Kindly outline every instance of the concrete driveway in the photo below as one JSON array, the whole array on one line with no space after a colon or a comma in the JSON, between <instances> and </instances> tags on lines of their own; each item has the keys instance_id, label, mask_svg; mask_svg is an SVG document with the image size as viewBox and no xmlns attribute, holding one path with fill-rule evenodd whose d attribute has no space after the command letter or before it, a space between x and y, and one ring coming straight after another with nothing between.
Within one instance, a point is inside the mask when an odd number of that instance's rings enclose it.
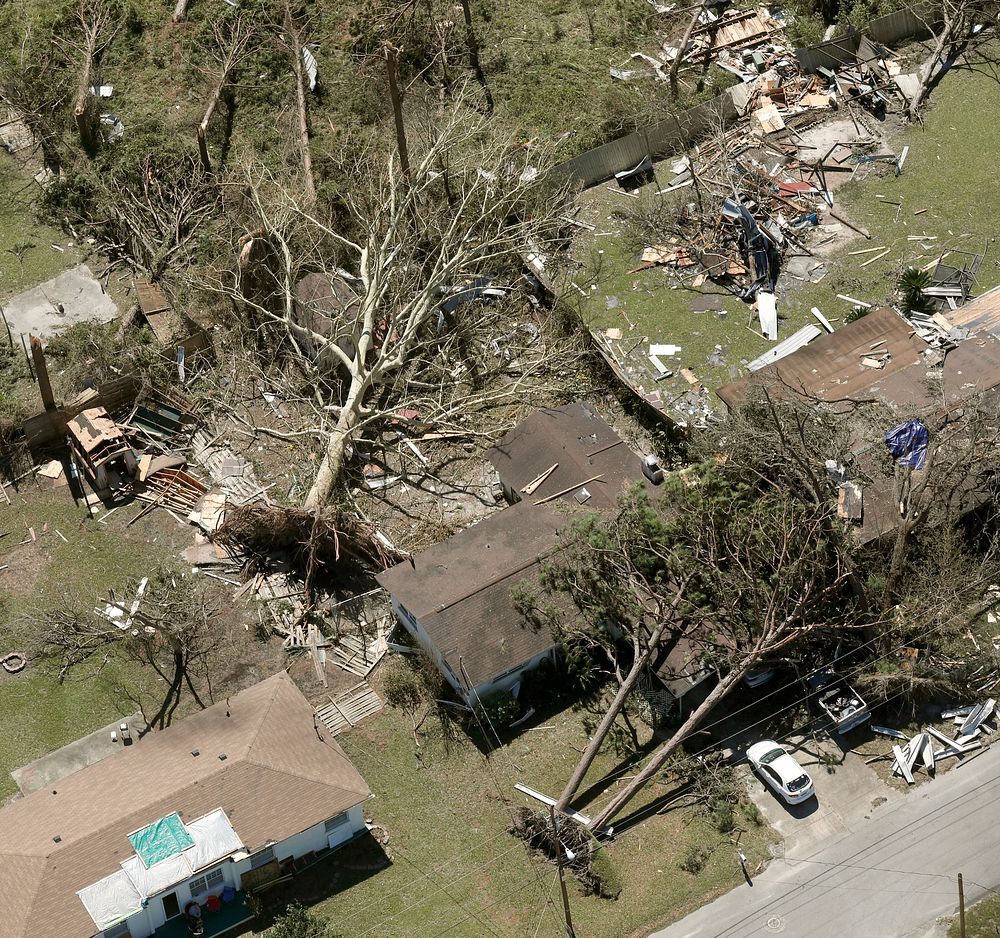
<instances>
[{"instance_id":1,"label":"concrete driveway","mask_svg":"<svg viewBox=\"0 0 1000 938\"><path fill-rule=\"evenodd\" d=\"M949 772L899 798L810 851L806 850L772 862L765 871L676 923L656 933L654 938L762 938L779 933L790 938L937 938L942 932L938 919L954 914L957 904L956 872L964 872L966 902L970 905L996 890L1000 876L1000 839L994 834L1000 824L1000 800L996 795L1000 781L1000 747L994 746Z\"/></svg>"},{"instance_id":2,"label":"concrete driveway","mask_svg":"<svg viewBox=\"0 0 1000 938\"><path fill-rule=\"evenodd\" d=\"M767 820L783 838L785 854L789 855L821 844L904 797L902 793L886 785L858 754L842 749L834 738L814 739L810 737L794 736L782 743L810 775L814 782L816 797L800 805L789 806L767 787L746 763L740 768L745 774L750 795Z\"/></svg>"}]
</instances>

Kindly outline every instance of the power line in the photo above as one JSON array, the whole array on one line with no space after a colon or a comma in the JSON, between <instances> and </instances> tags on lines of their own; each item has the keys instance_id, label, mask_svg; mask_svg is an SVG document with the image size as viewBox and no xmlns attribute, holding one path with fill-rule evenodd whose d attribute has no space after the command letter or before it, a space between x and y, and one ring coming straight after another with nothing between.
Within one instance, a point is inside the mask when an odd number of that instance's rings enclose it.
<instances>
[{"instance_id":1,"label":"power line","mask_svg":"<svg viewBox=\"0 0 1000 938\"><path fill-rule=\"evenodd\" d=\"M763 700L791 687L799 685L801 681L836 666L837 658L818 666L804 675L772 690L740 708L712 722L700 726L693 732L701 734L731 719L740 713L757 708ZM874 663L888 658L896 652L944 627L945 623L938 623L919 635L891 648L888 652L855 667L850 671L840 672L845 679L851 674L857 675ZM744 727L743 731L768 723L780 714L793 709L806 702L812 697L813 693L806 693L803 697L797 698L778 710L770 712L767 716ZM633 769L633 765L627 765L619 769L605 775L590 785L603 784L628 773ZM697 751L685 753L690 759L721 747L723 742L710 744ZM879 641L879 636L857 646L858 650ZM881 706L902 695L901 691L880 702ZM814 724L821 718L817 716L810 720L808 725ZM943 600L938 606L940 611L946 604Z\"/></svg>"},{"instance_id":2,"label":"power line","mask_svg":"<svg viewBox=\"0 0 1000 938\"><path fill-rule=\"evenodd\" d=\"M453 879L443 884L434 883L431 891L411 904L385 918L361 932L356 934L353 938L362 938L380 929L386 924L413 910L431 899L437 890L443 892L466 912L470 911L460 902L448 893L446 887L452 886L461 881L487 868L509 853L522 848L522 844L514 844L513 846L491 858L488 862ZM404 856L403 858L419 869L413 861ZM475 917L473 913L469 913L469 918ZM484 912L484 907L479 909Z\"/></svg>"},{"instance_id":3,"label":"power line","mask_svg":"<svg viewBox=\"0 0 1000 938\"><path fill-rule=\"evenodd\" d=\"M508 759L510 772L508 781L512 789L515 783L513 775L516 770L510 757L509 751L503 746L498 733L487 710L482 704L481 697L469 678L464 662L460 658L460 669L463 677L476 699L477 706L472 707L472 712L481 731L486 735L482 723L481 714L489 725L498 747ZM512 825L515 819L513 811L497 779L490 762L489 755L485 760L487 769L497 788L498 794L502 802L507 806L511 816ZM545 890L538 871L529 858L529 865L548 906L552 908L551 898ZM491 742L487 735L487 742L490 747L490 756L494 750Z\"/></svg>"},{"instance_id":4,"label":"power line","mask_svg":"<svg viewBox=\"0 0 1000 938\"><path fill-rule=\"evenodd\" d=\"M487 838L481 838L473 849L459 851L446 861L428 869L431 874L440 874L456 863L471 856L481 848L495 841L508 836L506 831L500 831ZM361 912L367 911L377 905L382 904L385 900L400 896L407 892L418 882L422 874L426 879L427 873L418 873L414 878L404 885L390 893L381 893L378 899L365 905L356 911ZM387 764L365 748L352 741L352 745L382 767L387 772L391 771ZM468 825L468 819L460 816L453 809L449 809L455 819L464 825Z\"/></svg>"}]
</instances>

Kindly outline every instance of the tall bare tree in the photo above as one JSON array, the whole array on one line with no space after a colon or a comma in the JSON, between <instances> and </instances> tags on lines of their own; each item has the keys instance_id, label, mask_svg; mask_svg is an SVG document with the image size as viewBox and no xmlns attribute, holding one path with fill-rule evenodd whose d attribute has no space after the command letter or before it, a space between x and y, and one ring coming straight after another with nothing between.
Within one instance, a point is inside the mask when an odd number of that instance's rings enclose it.
<instances>
[{"instance_id":1,"label":"tall bare tree","mask_svg":"<svg viewBox=\"0 0 1000 938\"><path fill-rule=\"evenodd\" d=\"M321 347L345 375L340 398L325 405L333 424L328 430L321 463L305 503L310 509L325 505L339 481L356 427L387 407L382 399L414 356L439 342L446 319L440 307L450 291L477 277L506 277L521 269L523 252L545 248L558 229L558 197L539 187L526 151L491 142L484 119L458 103L432 131L423 151L413 160L409 184L399 174L394 156L380 165L375 160L345 200L342 220L322 218L259 166L251 167L243 182L250 204L250 232L241 239L236 285L219 285L266 322L282 330L296 348ZM294 291L300 274L309 267L337 274L334 258L349 271L355 295L343 309L333 335L320 333L299 318ZM448 198L438 165L448 163Z\"/></svg>"},{"instance_id":2,"label":"tall bare tree","mask_svg":"<svg viewBox=\"0 0 1000 938\"><path fill-rule=\"evenodd\" d=\"M207 45L207 51L217 62L217 80L210 95L203 117L197 129L198 147L202 165L207 172L212 172L212 163L208 152L207 133L209 124L225 90L232 82L236 69L252 50L251 45L255 31L242 14L237 12L230 16L221 16L213 21L211 29L212 39Z\"/></svg>"},{"instance_id":3,"label":"tall bare tree","mask_svg":"<svg viewBox=\"0 0 1000 938\"><path fill-rule=\"evenodd\" d=\"M302 165L303 188L306 208L313 209L316 199L316 189L310 144L310 133L306 92L308 78L305 72L303 29L297 22L292 13L290 0L285 0L284 11L285 46L291 63L295 82L297 133Z\"/></svg>"},{"instance_id":4,"label":"tall bare tree","mask_svg":"<svg viewBox=\"0 0 1000 938\"><path fill-rule=\"evenodd\" d=\"M212 673L221 664L216 657L219 645L213 621L218 612L197 595L177 592L167 577L152 581L140 602L110 596L101 599L101 607L106 612L72 611L72 604L47 615L39 641L43 655L58 664L61 679L84 666L102 667L117 655L152 671L160 681L160 692L151 697L132 688L127 689L141 708L147 727L162 728L169 724L186 691L198 706L205 707L212 696Z\"/></svg>"}]
</instances>

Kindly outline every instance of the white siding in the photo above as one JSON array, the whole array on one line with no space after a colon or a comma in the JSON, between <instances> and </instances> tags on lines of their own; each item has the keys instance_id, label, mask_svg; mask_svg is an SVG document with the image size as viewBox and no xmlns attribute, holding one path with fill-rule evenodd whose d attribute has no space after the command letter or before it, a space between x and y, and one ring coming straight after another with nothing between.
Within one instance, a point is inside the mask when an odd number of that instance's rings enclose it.
<instances>
[{"instance_id":1,"label":"white siding","mask_svg":"<svg viewBox=\"0 0 1000 938\"><path fill-rule=\"evenodd\" d=\"M150 923L148 914L146 909L143 909L126 919L130 935L134 938L148 938L154 930Z\"/></svg>"},{"instance_id":2,"label":"white siding","mask_svg":"<svg viewBox=\"0 0 1000 938\"><path fill-rule=\"evenodd\" d=\"M472 692L468 691L444 660L439 650L416 618L393 597L392 606L398 620L432 660L449 683L466 703L472 704L476 700L477 694L481 698L495 691L512 688L521 678L524 672L538 666L544 659L553 657L555 645L520 665L511 671L494 680L477 685Z\"/></svg>"},{"instance_id":3,"label":"white siding","mask_svg":"<svg viewBox=\"0 0 1000 938\"><path fill-rule=\"evenodd\" d=\"M280 861L292 857L300 857L311 852L317 852L326 849L329 845L324 821L273 845L274 857ZM362 804L358 804L347 811L349 822L336 830L335 845L350 839L365 828L365 823ZM243 874L250 869L250 857L232 865L235 879L234 885L238 888Z\"/></svg>"},{"instance_id":4,"label":"white siding","mask_svg":"<svg viewBox=\"0 0 1000 938\"><path fill-rule=\"evenodd\" d=\"M403 626L418 643L435 664L449 683L465 699L466 691L463 685L444 660L440 651L416 618L409 611L402 607L396 598L392 596L392 607L399 621Z\"/></svg>"},{"instance_id":5,"label":"white siding","mask_svg":"<svg viewBox=\"0 0 1000 938\"><path fill-rule=\"evenodd\" d=\"M279 861L336 846L349 840L365 828L365 823L362 803L347 810L348 822L338 827L329 836L325 828L326 820L273 845L274 855ZM182 915L185 905L192 900L190 882L221 865L213 864L190 880L149 898L147 907L134 914L127 921L131 938L147 938L166 922L162 901L163 896L175 892ZM250 869L250 857L235 862L227 860L221 863L225 885L240 889L242 874ZM203 903L208 893L203 893L195 900ZM210 891L217 893L222 891L221 885Z\"/></svg>"}]
</instances>

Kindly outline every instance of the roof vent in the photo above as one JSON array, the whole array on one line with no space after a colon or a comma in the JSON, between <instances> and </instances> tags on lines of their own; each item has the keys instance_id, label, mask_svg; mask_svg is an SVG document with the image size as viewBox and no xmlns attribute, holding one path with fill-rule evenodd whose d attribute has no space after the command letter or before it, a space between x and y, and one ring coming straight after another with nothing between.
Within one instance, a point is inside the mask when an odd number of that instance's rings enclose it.
<instances>
[{"instance_id":1,"label":"roof vent","mask_svg":"<svg viewBox=\"0 0 1000 938\"><path fill-rule=\"evenodd\" d=\"M61 835L57 835L52 838L54 843L58 843L57 844L61 842Z\"/></svg>"},{"instance_id":2,"label":"roof vent","mask_svg":"<svg viewBox=\"0 0 1000 938\"><path fill-rule=\"evenodd\" d=\"M196 749L195 749L191 751L191 755L194 757L198 757L200 754L200 750Z\"/></svg>"},{"instance_id":3,"label":"roof vent","mask_svg":"<svg viewBox=\"0 0 1000 938\"><path fill-rule=\"evenodd\" d=\"M220 761L224 761L227 759L227 755L224 753L220 753L218 757Z\"/></svg>"}]
</instances>

